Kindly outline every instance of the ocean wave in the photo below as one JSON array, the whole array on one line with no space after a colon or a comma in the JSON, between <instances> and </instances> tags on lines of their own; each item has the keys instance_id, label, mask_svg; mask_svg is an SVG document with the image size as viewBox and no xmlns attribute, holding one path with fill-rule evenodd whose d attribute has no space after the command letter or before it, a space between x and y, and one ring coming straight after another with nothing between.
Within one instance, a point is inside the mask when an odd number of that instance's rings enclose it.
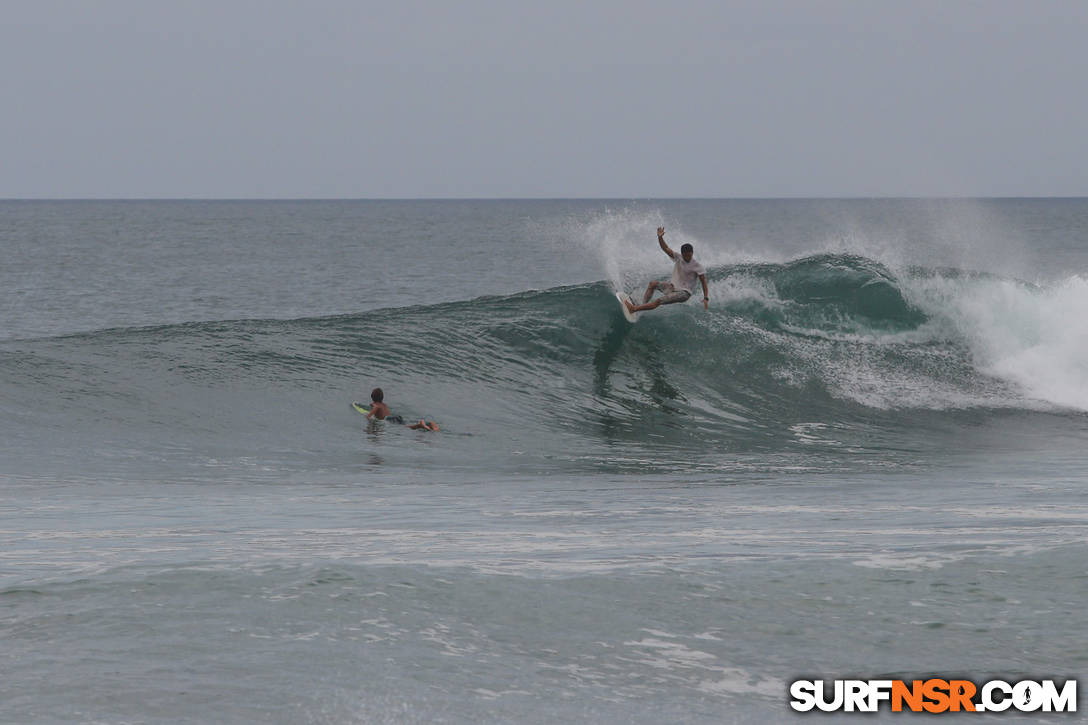
<instances>
[{"instance_id":1,"label":"ocean wave","mask_svg":"<svg viewBox=\"0 0 1088 725\"><path fill-rule=\"evenodd\" d=\"M861 428L868 438L897 439L903 430L934 425L925 415L967 410L1088 410L1088 282L1076 276L1050 288L954 270L914 269L897 272L858 254L823 254L786 262L722 265L710 271L712 307L706 312L698 303L660 307L631 326L621 315L609 284L601 282L440 304L290 320L240 320L115 329L45 339L0 342L0 403L23 425L49 418L50 401L64 401L50 425L162 426L174 435L275 437L277 421L293 414L313 420L310 447L329 435L330 414L378 384L389 390L406 416L422 415L463 421L483 436L495 430L569 433L584 440L633 445L653 437L656 445L697 446L712 440L736 448L773 449L823 440L834 455L856 450Z\"/></svg>"}]
</instances>

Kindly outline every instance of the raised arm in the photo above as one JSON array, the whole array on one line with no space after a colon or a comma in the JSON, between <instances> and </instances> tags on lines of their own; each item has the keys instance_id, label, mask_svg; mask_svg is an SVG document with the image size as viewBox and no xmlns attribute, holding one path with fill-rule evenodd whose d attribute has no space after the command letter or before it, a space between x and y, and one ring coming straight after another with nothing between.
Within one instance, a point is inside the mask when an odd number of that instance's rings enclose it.
<instances>
[{"instance_id":1,"label":"raised arm","mask_svg":"<svg viewBox=\"0 0 1088 725\"><path fill-rule=\"evenodd\" d=\"M674 251L667 245L664 239L664 227L659 227L657 230L659 244L661 248L671 259L675 259L676 255Z\"/></svg>"}]
</instances>

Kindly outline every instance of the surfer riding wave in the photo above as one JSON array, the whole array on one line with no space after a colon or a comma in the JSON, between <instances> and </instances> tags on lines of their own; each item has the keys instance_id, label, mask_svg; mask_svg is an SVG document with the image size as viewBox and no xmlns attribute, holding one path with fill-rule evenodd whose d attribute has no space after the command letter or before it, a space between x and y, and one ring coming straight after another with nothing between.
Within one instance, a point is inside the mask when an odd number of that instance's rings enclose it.
<instances>
[{"instance_id":1,"label":"surfer riding wave","mask_svg":"<svg viewBox=\"0 0 1088 725\"><path fill-rule=\"evenodd\" d=\"M667 281L654 280L649 283L643 298L643 304L637 306L628 300L622 301L630 314L653 309L661 305L685 302L692 296L696 279L702 284L704 309L708 309L709 295L705 268L693 258L693 246L687 243L682 244L679 255L667 245L664 238L665 228L660 226L657 231L659 245L666 255L675 261L671 279ZM663 296L650 302L655 292L661 292Z\"/></svg>"}]
</instances>

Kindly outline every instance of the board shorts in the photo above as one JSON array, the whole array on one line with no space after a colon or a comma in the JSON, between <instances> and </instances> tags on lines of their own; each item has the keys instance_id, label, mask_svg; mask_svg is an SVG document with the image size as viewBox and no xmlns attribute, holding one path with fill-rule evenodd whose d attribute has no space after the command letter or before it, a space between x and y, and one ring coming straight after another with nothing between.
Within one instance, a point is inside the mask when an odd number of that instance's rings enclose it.
<instances>
[{"instance_id":1,"label":"board shorts","mask_svg":"<svg viewBox=\"0 0 1088 725\"><path fill-rule=\"evenodd\" d=\"M658 283L657 289L662 293L661 303L666 304L686 302L692 295L691 291L682 288L678 288L669 281L662 281Z\"/></svg>"}]
</instances>

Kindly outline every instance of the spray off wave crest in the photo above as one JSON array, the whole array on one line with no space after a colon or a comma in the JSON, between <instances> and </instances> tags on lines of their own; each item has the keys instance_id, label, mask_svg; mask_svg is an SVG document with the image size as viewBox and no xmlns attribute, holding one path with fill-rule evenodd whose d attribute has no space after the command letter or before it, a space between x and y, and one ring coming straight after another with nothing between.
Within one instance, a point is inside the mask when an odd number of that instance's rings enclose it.
<instances>
[{"instance_id":1,"label":"spray off wave crest","mask_svg":"<svg viewBox=\"0 0 1088 725\"><path fill-rule=\"evenodd\" d=\"M471 436L479 445L563 451L562 456L598 460L602 451L626 447L632 460L662 460L663 450L683 451L676 460L689 461L698 452L821 450L830 457L933 438L935 430L957 428L953 417L967 410L985 416L1010 411L1088 410L1087 334L1088 282L1078 277L1046 289L992 276L920 269L896 275L878 262L856 255L823 254L787 262L731 264L710 270L711 310L693 304L662 307L632 325L623 320L608 284L602 282L458 302L307 319L212 322L117 330L0 344L1 399L32 436L44 426L60 441L83 446L88 429L132 442L133 450L145 448L154 437L169 434L173 446L212 449L228 438L234 446L319 451L358 426L346 404L378 384L393 392L398 413L438 419L449 433Z\"/></svg>"},{"instance_id":2,"label":"spray off wave crest","mask_svg":"<svg viewBox=\"0 0 1088 725\"><path fill-rule=\"evenodd\" d=\"M915 305L940 322L948 339L961 341L970 351L972 359L980 372L1011 383L1027 398L1045 402L1061 408L1088 410L1088 279L1075 275L1045 287L985 275L937 274L919 270L909 280L909 295Z\"/></svg>"},{"instance_id":3,"label":"spray off wave crest","mask_svg":"<svg viewBox=\"0 0 1088 725\"><path fill-rule=\"evenodd\" d=\"M769 259L765 250L779 246L770 240L744 239L726 231L728 239L687 233L684 228L668 223L659 209L634 205L600 214L582 225L582 244L598 253L610 287L640 293L647 280L668 275L661 254L645 230L666 225L670 246L693 242L697 257L710 271L712 305L743 325L746 320L777 339L790 356L810 360L810 372L821 367L815 377L839 396L879 408L1019 407L1088 410L1088 280L1076 274L1042 285L1027 284L1009 275L1008 264L1020 257L1005 239L981 261L1005 271L997 273L968 272L953 264L925 267L904 256L909 241L884 228L878 231L860 226L847 235L808 240L806 247L822 250ZM913 211L922 214L935 239L947 239L947 249L928 248L927 258L958 258L987 249L987 239L1003 239L999 224L978 205L957 204L953 209L934 201ZM947 360L959 360L958 370L936 365L872 366L858 361L895 345L906 358L936 351ZM836 360L833 349L817 350L796 337L859 344L861 357L820 366L814 359ZM828 230L854 229L847 218L836 218ZM789 371L783 377L799 378Z\"/></svg>"}]
</instances>

